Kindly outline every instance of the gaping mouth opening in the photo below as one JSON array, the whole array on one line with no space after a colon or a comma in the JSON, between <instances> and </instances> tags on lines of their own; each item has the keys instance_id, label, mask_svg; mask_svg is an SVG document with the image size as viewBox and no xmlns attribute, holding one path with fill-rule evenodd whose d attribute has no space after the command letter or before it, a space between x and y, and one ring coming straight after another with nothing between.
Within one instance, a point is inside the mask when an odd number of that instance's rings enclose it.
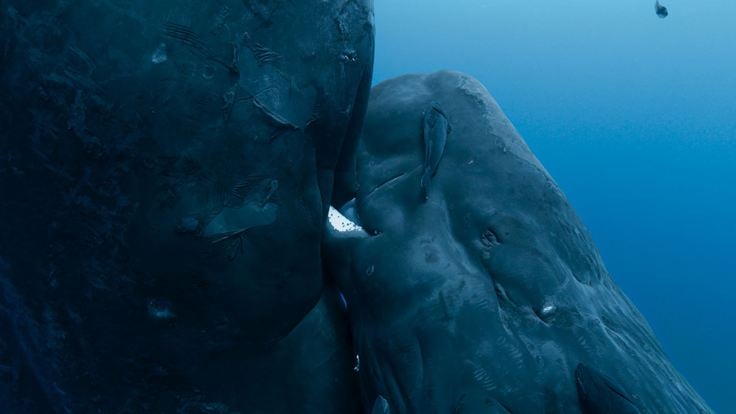
<instances>
[{"instance_id":1,"label":"gaping mouth opening","mask_svg":"<svg viewBox=\"0 0 736 414\"><path fill-rule=\"evenodd\" d=\"M330 206L328 214L328 221L331 227L336 231L341 233L354 232L364 232L363 227L359 224L353 221L347 217L340 211L334 207Z\"/></svg>"}]
</instances>

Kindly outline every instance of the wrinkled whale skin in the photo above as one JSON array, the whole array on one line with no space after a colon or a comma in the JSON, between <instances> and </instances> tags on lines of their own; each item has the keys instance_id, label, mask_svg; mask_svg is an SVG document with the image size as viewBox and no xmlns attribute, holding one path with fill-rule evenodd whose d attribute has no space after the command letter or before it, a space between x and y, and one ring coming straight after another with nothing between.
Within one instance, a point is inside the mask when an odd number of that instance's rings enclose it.
<instances>
[{"instance_id":1,"label":"wrinkled whale skin","mask_svg":"<svg viewBox=\"0 0 736 414\"><path fill-rule=\"evenodd\" d=\"M385 399L392 414L417 413L582 413L632 412L651 413L705 413L711 411L666 358L647 323L609 276L590 236L554 180L540 164L485 88L472 78L448 71L427 75L408 75L381 83L372 90L364 132L356 152L357 194L349 209L365 231L329 235L330 267L347 299L355 350L361 360L360 379L365 411L385 411L380 403ZM450 125L445 150L424 196L421 183L426 159L422 129L424 113L433 104L442 110ZM625 407L625 411L610 410L605 407Z\"/></svg>"},{"instance_id":2,"label":"wrinkled whale skin","mask_svg":"<svg viewBox=\"0 0 736 414\"><path fill-rule=\"evenodd\" d=\"M632 401L607 378L601 374L583 364L579 364L575 371L575 377L579 400L583 413L588 413L592 414L601 413L634 414L638 414L641 412Z\"/></svg>"},{"instance_id":3,"label":"wrinkled whale skin","mask_svg":"<svg viewBox=\"0 0 736 414\"><path fill-rule=\"evenodd\" d=\"M339 162L341 152L351 152L360 129L371 82L374 37L372 0L79 0L0 1L0 217L4 218L0 238L0 412L9 413L353 413L359 410L349 335L337 292L324 281L320 250L324 219L333 195L333 182L343 180L352 166Z\"/></svg>"}]
</instances>

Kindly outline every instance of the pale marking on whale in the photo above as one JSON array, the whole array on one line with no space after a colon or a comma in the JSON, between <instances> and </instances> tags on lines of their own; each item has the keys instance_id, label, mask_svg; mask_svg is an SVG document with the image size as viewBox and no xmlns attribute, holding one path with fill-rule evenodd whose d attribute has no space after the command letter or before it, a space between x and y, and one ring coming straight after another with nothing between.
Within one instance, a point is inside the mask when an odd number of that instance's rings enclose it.
<instances>
[{"instance_id":1,"label":"pale marking on whale","mask_svg":"<svg viewBox=\"0 0 736 414\"><path fill-rule=\"evenodd\" d=\"M542 308L542 315L547 316L551 314L556 309L554 305L550 304L548 304Z\"/></svg>"},{"instance_id":2,"label":"pale marking on whale","mask_svg":"<svg viewBox=\"0 0 736 414\"><path fill-rule=\"evenodd\" d=\"M347 218L340 212L336 209L334 207L330 206L328 214L328 220L330 224L333 228L339 232L363 231L362 227L356 224Z\"/></svg>"}]
</instances>

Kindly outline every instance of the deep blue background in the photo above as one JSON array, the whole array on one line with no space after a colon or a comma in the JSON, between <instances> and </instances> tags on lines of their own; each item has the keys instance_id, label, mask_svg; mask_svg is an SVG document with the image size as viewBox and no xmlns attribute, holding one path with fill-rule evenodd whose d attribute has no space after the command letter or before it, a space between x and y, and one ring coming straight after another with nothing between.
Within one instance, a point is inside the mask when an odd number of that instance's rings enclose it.
<instances>
[{"instance_id":1,"label":"deep blue background","mask_svg":"<svg viewBox=\"0 0 736 414\"><path fill-rule=\"evenodd\" d=\"M736 0L663 0L671 15L662 21L654 13L654 0L376 0L377 45L376 82L404 73L451 69L469 73L484 83L570 199L594 237L611 274L647 318L675 365L718 413L736 413L736 129Z\"/></svg>"}]
</instances>

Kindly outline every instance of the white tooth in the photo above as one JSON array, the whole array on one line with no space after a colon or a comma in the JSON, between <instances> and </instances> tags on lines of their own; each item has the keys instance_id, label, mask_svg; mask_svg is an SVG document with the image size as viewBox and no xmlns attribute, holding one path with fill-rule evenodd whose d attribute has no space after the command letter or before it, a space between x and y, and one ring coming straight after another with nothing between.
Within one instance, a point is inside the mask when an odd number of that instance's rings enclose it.
<instances>
[{"instance_id":1,"label":"white tooth","mask_svg":"<svg viewBox=\"0 0 736 414\"><path fill-rule=\"evenodd\" d=\"M340 232L363 231L362 227L356 224L347 218L334 207L330 206L328 214L328 220L331 226L336 230Z\"/></svg>"}]
</instances>

